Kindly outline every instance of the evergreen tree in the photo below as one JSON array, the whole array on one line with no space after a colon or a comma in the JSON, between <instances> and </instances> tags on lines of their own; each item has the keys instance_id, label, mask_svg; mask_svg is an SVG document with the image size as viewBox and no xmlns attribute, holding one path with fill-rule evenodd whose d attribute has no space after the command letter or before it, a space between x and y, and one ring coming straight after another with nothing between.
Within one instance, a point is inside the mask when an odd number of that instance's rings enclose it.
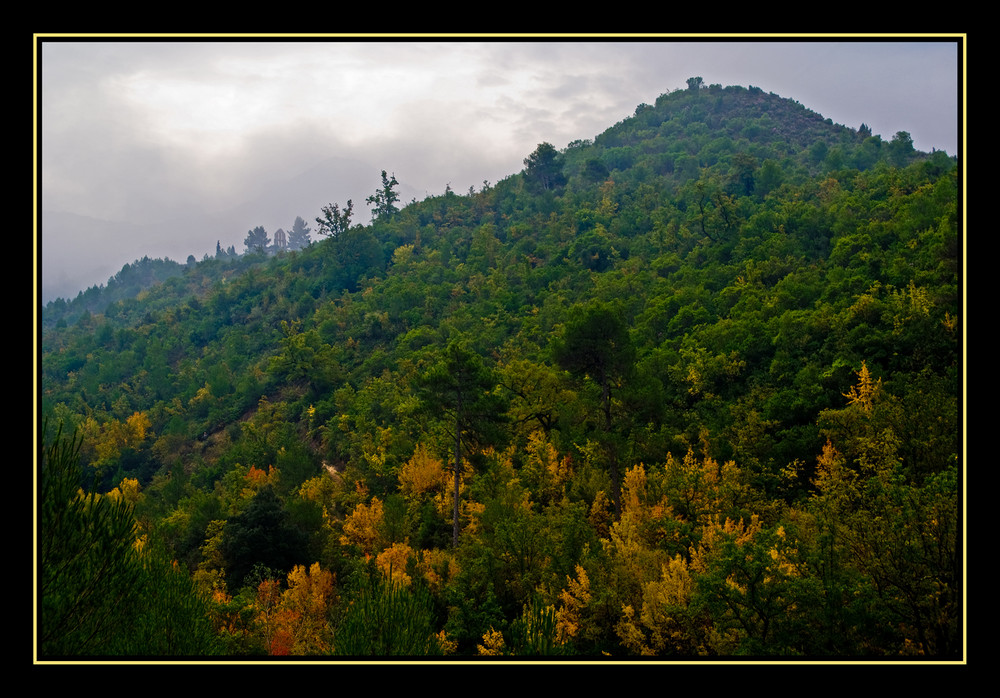
<instances>
[{"instance_id":1,"label":"evergreen tree","mask_svg":"<svg viewBox=\"0 0 1000 698\"><path fill-rule=\"evenodd\" d=\"M394 174L388 177L385 170L381 170L382 187L372 195L366 198L366 202L372 206L372 218L373 222L388 220L397 213L398 209L395 205L399 198L398 194L394 188L399 185Z\"/></svg>"},{"instance_id":2,"label":"evergreen tree","mask_svg":"<svg viewBox=\"0 0 1000 698\"><path fill-rule=\"evenodd\" d=\"M566 180L562 172L562 162L559 153L552 144L543 141L524 161L526 178L539 190L544 191L553 189L564 184Z\"/></svg>"},{"instance_id":3,"label":"evergreen tree","mask_svg":"<svg viewBox=\"0 0 1000 698\"><path fill-rule=\"evenodd\" d=\"M288 234L288 248L291 250L299 250L303 249L311 244L311 230L306 223L300 216L296 216L295 220L291 229Z\"/></svg>"},{"instance_id":4,"label":"evergreen tree","mask_svg":"<svg viewBox=\"0 0 1000 698\"><path fill-rule=\"evenodd\" d=\"M419 380L417 386L418 395L425 409L432 413L443 415L454 443L453 462L454 491L453 530L453 545L457 546L459 531L459 488L462 469L462 445L473 446L496 441L499 436L496 428L503 422L504 411L502 399L494 390L499 383L492 371L485 366L480 357L457 340L449 344L442 357Z\"/></svg>"},{"instance_id":5,"label":"evergreen tree","mask_svg":"<svg viewBox=\"0 0 1000 698\"><path fill-rule=\"evenodd\" d=\"M270 240L266 231L262 226L257 226L248 232L245 241L247 252L261 252L267 249L270 243Z\"/></svg>"},{"instance_id":6,"label":"evergreen tree","mask_svg":"<svg viewBox=\"0 0 1000 698\"><path fill-rule=\"evenodd\" d=\"M256 494L243 513L230 519L225 528L220 550L225 558L231 588L238 590L252 570L258 564L287 573L297 564L307 564L307 536L291 522L282 502L271 486L267 485Z\"/></svg>"},{"instance_id":7,"label":"evergreen tree","mask_svg":"<svg viewBox=\"0 0 1000 698\"><path fill-rule=\"evenodd\" d=\"M635 349L628 334L628 328L619 312L608 304L594 303L579 310L565 327L562 335L552 341L553 356L558 365L578 378L595 381L600 391L600 409L603 419L604 443L609 462L616 513L621 514L620 489L620 479L617 454L611 440L613 421L612 409L614 392L633 371L635 363Z\"/></svg>"},{"instance_id":8,"label":"evergreen tree","mask_svg":"<svg viewBox=\"0 0 1000 698\"><path fill-rule=\"evenodd\" d=\"M191 581L156 551L143 549L138 543L132 505L122 496L102 495L81 490L80 439L63 437L61 426L50 444L42 445L39 502L39 654L44 658L88 656L126 656L207 655L213 652L213 639L204 602L196 595Z\"/></svg>"}]
</instances>

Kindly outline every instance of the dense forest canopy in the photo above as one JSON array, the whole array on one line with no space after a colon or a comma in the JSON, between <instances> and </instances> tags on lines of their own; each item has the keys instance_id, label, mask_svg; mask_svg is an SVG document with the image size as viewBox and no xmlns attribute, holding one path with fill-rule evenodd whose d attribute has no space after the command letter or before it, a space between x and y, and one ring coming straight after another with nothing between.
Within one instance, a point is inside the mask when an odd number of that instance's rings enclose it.
<instances>
[{"instance_id":1,"label":"dense forest canopy","mask_svg":"<svg viewBox=\"0 0 1000 698\"><path fill-rule=\"evenodd\" d=\"M622 659L640 657L960 658L963 610L960 513L962 368L960 179L954 156L917 152L905 131L889 139L833 123L796 102L752 87L721 87L694 78L591 140L539 145L520 172L462 195L449 191L398 207L395 176L383 169L369 224L354 222L352 201L302 213L274 242L263 229L249 231L245 253L230 249L185 265L144 258L73 300L48 303L41 315L39 485L40 656L545 656ZM128 623L108 623L110 597L127 610Z\"/></svg>"}]
</instances>

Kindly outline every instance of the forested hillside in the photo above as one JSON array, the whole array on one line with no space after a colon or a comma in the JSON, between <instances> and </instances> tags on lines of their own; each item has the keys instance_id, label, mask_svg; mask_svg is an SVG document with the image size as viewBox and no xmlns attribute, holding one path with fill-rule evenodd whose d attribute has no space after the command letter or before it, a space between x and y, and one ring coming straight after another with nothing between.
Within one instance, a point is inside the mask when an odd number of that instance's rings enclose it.
<instances>
[{"instance_id":1,"label":"forested hillside","mask_svg":"<svg viewBox=\"0 0 1000 698\"><path fill-rule=\"evenodd\" d=\"M958 168L946 152L918 153L905 131L888 138L832 123L798 103L758 89L707 85L696 77L593 138L525 153L524 170L496 183L399 205L392 176L370 197L371 223L344 201L308 215L319 223L313 243L300 250L207 258L123 293L124 281L162 266L147 259L122 271L123 284L89 291L87 305L49 304L41 317L38 556L40 656L374 656L630 658L651 657L954 658L962 653L961 500L961 247Z\"/></svg>"}]
</instances>

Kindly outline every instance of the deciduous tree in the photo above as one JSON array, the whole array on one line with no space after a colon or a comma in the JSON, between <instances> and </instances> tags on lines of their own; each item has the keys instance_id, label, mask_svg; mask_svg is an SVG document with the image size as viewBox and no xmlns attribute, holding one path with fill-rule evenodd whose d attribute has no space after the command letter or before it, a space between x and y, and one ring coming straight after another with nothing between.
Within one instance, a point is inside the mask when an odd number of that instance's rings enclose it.
<instances>
[{"instance_id":1,"label":"deciduous tree","mask_svg":"<svg viewBox=\"0 0 1000 698\"><path fill-rule=\"evenodd\" d=\"M498 439L497 427L503 422L504 401L496 390L497 380L492 371L485 366L481 358L459 341L452 341L440 358L417 382L418 395L424 409L442 416L454 442L453 461L454 492L453 515L453 545L457 546L459 532L460 490L463 456L463 445L471 448Z\"/></svg>"},{"instance_id":2,"label":"deciduous tree","mask_svg":"<svg viewBox=\"0 0 1000 698\"><path fill-rule=\"evenodd\" d=\"M351 219L353 212L353 203L349 199L342 212L338 204L332 203L322 208L323 217L317 217L315 220L319 226L318 231L321 234L331 238L337 238L345 232L350 229Z\"/></svg>"}]
</instances>

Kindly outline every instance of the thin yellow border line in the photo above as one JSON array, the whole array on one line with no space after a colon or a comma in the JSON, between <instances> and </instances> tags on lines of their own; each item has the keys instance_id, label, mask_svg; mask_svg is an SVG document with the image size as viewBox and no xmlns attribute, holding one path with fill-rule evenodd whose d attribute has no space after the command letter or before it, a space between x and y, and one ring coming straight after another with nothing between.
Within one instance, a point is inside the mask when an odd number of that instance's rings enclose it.
<instances>
[{"instance_id":1,"label":"thin yellow border line","mask_svg":"<svg viewBox=\"0 0 1000 698\"><path fill-rule=\"evenodd\" d=\"M395 665L510 666L539 665L632 665L655 666L678 665L784 665L805 666L828 665L893 665L897 666L966 665L968 661L967 532L968 528L967 441L967 325L965 321L967 304L967 134L967 62L968 36L967 32L945 33L928 32L891 34L813 33L804 34L772 33L737 34L733 33L689 34L675 33L305 33L33 33L33 193L34 261L33 306L34 350L33 429L34 433L33 504L33 663L37 665L200 665L204 664L221 665ZM575 660L396 660L388 659L370 660L210 660L39 660L37 641L38 600L37 595L37 539L38 413L39 338L38 331L38 285L40 278L38 238L38 82L38 56L40 41L49 38L112 39L179 38L330 38L363 39L375 38L472 39L524 38L537 39L682 39L695 40L740 38L750 40L773 39L880 39L888 41L903 39L961 39L960 81L962 98L959 117L962 137L959 145L962 180L962 350L961 401L963 438L962 455L963 644L961 660L746 660L635 660L615 659Z\"/></svg>"}]
</instances>

